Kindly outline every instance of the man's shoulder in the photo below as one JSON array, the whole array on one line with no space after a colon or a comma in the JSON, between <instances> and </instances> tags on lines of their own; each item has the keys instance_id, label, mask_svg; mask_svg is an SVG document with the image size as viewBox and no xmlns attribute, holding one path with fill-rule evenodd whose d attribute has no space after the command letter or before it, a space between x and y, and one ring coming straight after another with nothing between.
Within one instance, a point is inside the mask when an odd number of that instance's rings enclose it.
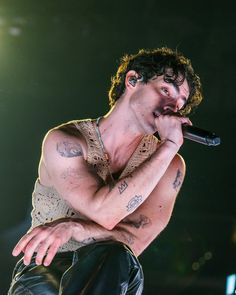
<instances>
[{"instance_id":1,"label":"man's shoulder","mask_svg":"<svg viewBox=\"0 0 236 295\"><path fill-rule=\"evenodd\" d=\"M81 128L81 126L86 125L87 125L91 124L92 120L93 119L80 119L76 120L72 120L61 124L57 126L48 131L53 131L58 130L65 133L73 135L74 133L76 134Z\"/></svg>"},{"instance_id":2,"label":"man's shoulder","mask_svg":"<svg viewBox=\"0 0 236 295\"><path fill-rule=\"evenodd\" d=\"M72 143L80 144L85 150L87 145L83 130L87 125L91 125L92 119L82 119L80 120L74 120L63 123L52 128L47 132L43 140L43 150L51 150L51 147L57 145L62 142L73 144Z\"/></svg>"},{"instance_id":3,"label":"man's shoulder","mask_svg":"<svg viewBox=\"0 0 236 295\"><path fill-rule=\"evenodd\" d=\"M79 119L77 120L73 120L59 124L49 130L48 131L45 136L44 140L53 137L63 136L80 137L81 135L81 126L84 125L91 123L92 119Z\"/></svg>"}]
</instances>

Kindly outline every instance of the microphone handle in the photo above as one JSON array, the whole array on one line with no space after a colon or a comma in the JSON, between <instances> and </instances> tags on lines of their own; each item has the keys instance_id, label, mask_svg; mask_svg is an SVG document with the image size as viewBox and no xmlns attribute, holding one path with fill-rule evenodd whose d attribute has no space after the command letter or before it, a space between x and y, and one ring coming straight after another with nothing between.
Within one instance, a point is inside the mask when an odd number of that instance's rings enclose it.
<instances>
[{"instance_id":1,"label":"microphone handle","mask_svg":"<svg viewBox=\"0 0 236 295\"><path fill-rule=\"evenodd\" d=\"M188 139L195 142L210 146L215 146L219 145L221 141L219 136L218 136L215 134L210 132L191 125L183 124L182 127L183 134L184 138Z\"/></svg>"}]
</instances>

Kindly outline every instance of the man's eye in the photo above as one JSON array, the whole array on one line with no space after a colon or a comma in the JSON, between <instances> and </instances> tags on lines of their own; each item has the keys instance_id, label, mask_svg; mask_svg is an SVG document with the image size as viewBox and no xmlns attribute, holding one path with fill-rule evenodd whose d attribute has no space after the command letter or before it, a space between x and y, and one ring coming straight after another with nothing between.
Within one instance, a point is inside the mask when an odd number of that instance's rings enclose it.
<instances>
[{"instance_id":1,"label":"man's eye","mask_svg":"<svg viewBox=\"0 0 236 295\"><path fill-rule=\"evenodd\" d=\"M169 96L169 92L167 88L163 87L160 89L162 90L164 94Z\"/></svg>"}]
</instances>

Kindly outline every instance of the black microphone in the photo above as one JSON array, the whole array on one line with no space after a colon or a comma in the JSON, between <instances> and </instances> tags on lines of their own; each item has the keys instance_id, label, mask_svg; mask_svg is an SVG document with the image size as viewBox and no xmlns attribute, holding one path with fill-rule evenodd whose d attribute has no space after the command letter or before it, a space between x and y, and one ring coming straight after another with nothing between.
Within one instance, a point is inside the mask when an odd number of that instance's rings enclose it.
<instances>
[{"instance_id":1,"label":"black microphone","mask_svg":"<svg viewBox=\"0 0 236 295\"><path fill-rule=\"evenodd\" d=\"M185 124L183 124L182 127L183 134L184 138L188 139L195 142L210 146L216 146L220 144L221 142L220 137L218 136L214 133L201 129L197 127Z\"/></svg>"}]
</instances>

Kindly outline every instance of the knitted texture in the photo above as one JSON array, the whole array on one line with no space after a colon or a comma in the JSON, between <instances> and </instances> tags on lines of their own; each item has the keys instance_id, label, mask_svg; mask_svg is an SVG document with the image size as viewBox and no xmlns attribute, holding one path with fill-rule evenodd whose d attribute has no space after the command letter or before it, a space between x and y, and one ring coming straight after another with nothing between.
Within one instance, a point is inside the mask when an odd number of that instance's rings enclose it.
<instances>
[{"instance_id":1,"label":"knitted texture","mask_svg":"<svg viewBox=\"0 0 236 295\"><path fill-rule=\"evenodd\" d=\"M56 220L57 219L68 217L73 218L77 218L86 220L87 218L69 206L69 205L57 191L54 187L43 186L37 178L32 196L32 201L33 209L31 213L32 220L31 229L39 225ZM88 120L74 121L69 122L68 124L73 124L76 129L83 135L86 140L88 149L87 154L87 158L86 160L88 164L93 166L99 176L103 179L105 183L109 183L109 169L107 161L101 148L95 128L95 120L86 119ZM158 142L157 138L151 135L145 135L130 158L119 178L123 178L127 176L131 173L143 162L153 154L157 147ZM59 248L58 252L73 251L86 244L71 239L71 240Z\"/></svg>"}]
</instances>

